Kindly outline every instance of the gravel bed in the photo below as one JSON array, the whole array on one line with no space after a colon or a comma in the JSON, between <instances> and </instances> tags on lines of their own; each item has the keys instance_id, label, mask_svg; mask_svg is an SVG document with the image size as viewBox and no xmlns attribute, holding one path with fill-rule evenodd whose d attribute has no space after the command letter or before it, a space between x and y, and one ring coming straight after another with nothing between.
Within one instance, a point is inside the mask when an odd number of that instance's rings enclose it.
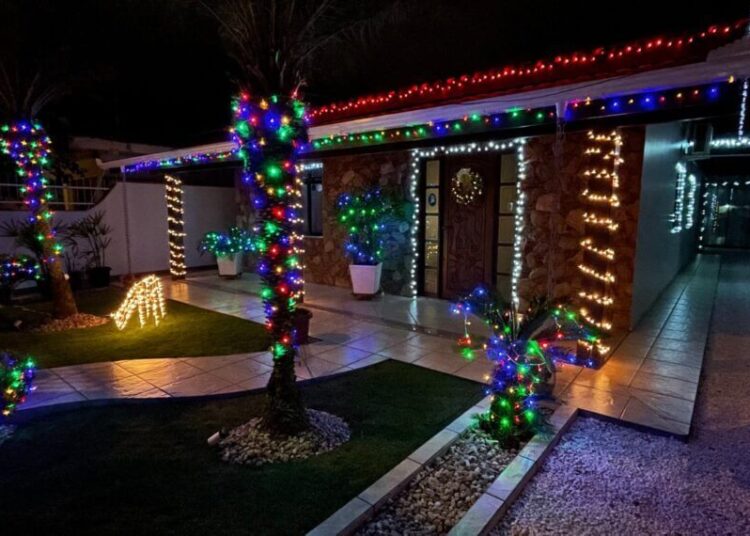
<instances>
[{"instance_id":1,"label":"gravel bed","mask_svg":"<svg viewBox=\"0 0 750 536\"><path fill-rule=\"evenodd\" d=\"M221 455L223 460L231 463L246 464L258 466L269 463L284 462L312 457L334 449L346 442L350 439L350 429L346 422L337 416L321 411L308 409L307 413L311 429L302 434L281 439L272 437L266 432L259 430L260 419L256 418L230 431L227 436L220 441Z\"/></svg>"},{"instance_id":2,"label":"gravel bed","mask_svg":"<svg viewBox=\"0 0 750 536\"><path fill-rule=\"evenodd\" d=\"M693 535L716 534L750 534L750 482L746 450L743 463L736 455L736 465L715 447L702 448L671 438L664 437L593 419L578 419L492 535L499 535L668 534Z\"/></svg>"},{"instance_id":3,"label":"gravel bed","mask_svg":"<svg viewBox=\"0 0 750 536\"><path fill-rule=\"evenodd\" d=\"M406 488L393 498L357 533L362 536L383 535L402 536L431 535L446 534L468 510L516 455L517 451L503 449L483 431L473 428L466 432L440 457L418 473Z\"/></svg>"},{"instance_id":4,"label":"gravel bed","mask_svg":"<svg viewBox=\"0 0 750 536\"><path fill-rule=\"evenodd\" d=\"M33 332L52 332L63 331L71 329L78 329L95 327L109 323L111 318L82 313L79 313L63 319L53 319L31 330Z\"/></svg>"},{"instance_id":5,"label":"gravel bed","mask_svg":"<svg viewBox=\"0 0 750 536\"><path fill-rule=\"evenodd\" d=\"M7 440L11 437L14 431L14 427L7 425L0 425L0 446Z\"/></svg>"}]
</instances>

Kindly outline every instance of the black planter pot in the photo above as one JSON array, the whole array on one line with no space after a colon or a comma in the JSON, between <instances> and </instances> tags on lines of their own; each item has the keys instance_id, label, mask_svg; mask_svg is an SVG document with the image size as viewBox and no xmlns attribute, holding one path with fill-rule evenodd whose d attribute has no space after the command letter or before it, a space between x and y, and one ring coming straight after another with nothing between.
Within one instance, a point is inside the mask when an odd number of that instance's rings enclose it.
<instances>
[{"instance_id":1,"label":"black planter pot","mask_svg":"<svg viewBox=\"0 0 750 536\"><path fill-rule=\"evenodd\" d=\"M88 274L89 284L94 288L104 288L109 286L110 282L110 277L111 267L104 266L102 267L93 267L88 270Z\"/></svg>"},{"instance_id":2,"label":"black planter pot","mask_svg":"<svg viewBox=\"0 0 750 536\"><path fill-rule=\"evenodd\" d=\"M80 271L72 271L68 273L69 280L72 290L81 290L84 285L84 272Z\"/></svg>"},{"instance_id":3,"label":"black planter pot","mask_svg":"<svg viewBox=\"0 0 750 536\"><path fill-rule=\"evenodd\" d=\"M295 313L294 324L296 335L296 344L306 344L309 340L309 330L310 320L313 316L312 312L307 309L301 308L297 308Z\"/></svg>"},{"instance_id":4,"label":"black planter pot","mask_svg":"<svg viewBox=\"0 0 750 536\"><path fill-rule=\"evenodd\" d=\"M0 288L0 305L11 305L12 289L10 285L2 285Z\"/></svg>"}]
</instances>

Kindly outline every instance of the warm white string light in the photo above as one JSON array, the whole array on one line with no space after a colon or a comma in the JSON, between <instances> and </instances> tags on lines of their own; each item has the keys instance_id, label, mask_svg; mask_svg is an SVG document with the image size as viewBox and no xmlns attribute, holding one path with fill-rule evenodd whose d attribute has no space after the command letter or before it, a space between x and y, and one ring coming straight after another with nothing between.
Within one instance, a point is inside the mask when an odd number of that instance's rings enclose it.
<instances>
[{"instance_id":1,"label":"warm white string light","mask_svg":"<svg viewBox=\"0 0 750 536\"><path fill-rule=\"evenodd\" d=\"M141 328L145 326L149 318L153 318L155 325L159 324L166 314L166 307L163 290L159 278L154 275L149 275L140 280L133 285L118 309L111 315L118 330L124 330L133 314L137 311Z\"/></svg>"},{"instance_id":2,"label":"warm white string light","mask_svg":"<svg viewBox=\"0 0 750 536\"><path fill-rule=\"evenodd\" d=\"M184 278L187 272L187 268L185 262L184 239L185 235L184 230L184 221L183 188L182 182L178 177L171 175L165 175L165 194L167 205L167 213L169 241L169 259L170 273L174 279Z\"/></svg>"},{"instance_id":3,"label":"warm white string light","mask_svg":"<svg viewBox=\"0 0 750 536\"><path fill-rule=\"evenodd\" d=\"M697 184L697 177L693 174L688 175L688 189L687 198L688 202L685 217L685 229L690 229L693 227L694 223L696 204Z\"/></svg>"},{"instance_id":4,"label":"warm white string light","mask_svg":"<svg viewBox=\"0 0 750 536\"><path fill-rule=\"evenodd\" d=\"M525 201L526 195L522 189L521 182L526 178L526 164L524 160L524 149L525 140L520 138L505 142L492 141L481 143L476 142L466 144L438 146L427 149L413 149L411 155L410 170L409 194L414 204L411 226L410 243L412 250L412 260L410 270L410 294L414 297L418 296L418 276L419 242L418 244L420 203L418 191L421 164L422 160L434 158L441 155L462 154L516 150L517 158L517 180L516 184L517 196L514 219L515 223L513 253L513 263L511 275L511 298L516 305L519 300L517 290L522 268L521 246L523 226L525 215Z\"/></svg>"}]
</instances>

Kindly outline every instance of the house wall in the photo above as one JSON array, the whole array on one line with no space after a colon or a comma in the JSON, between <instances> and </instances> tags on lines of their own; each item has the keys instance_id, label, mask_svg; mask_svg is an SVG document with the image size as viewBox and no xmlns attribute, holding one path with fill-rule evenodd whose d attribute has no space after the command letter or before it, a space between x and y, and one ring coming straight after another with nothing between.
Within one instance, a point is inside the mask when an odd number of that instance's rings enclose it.
<instances>
[{"instance_id":1,"label":"house wall","mask_svg":"<svg viewBox=\"0 0 750 536\"><path fill-rule=\"evenodd\" d=\"M577 294L584 282L578 266L582 260L580 243L584 236L583 216L585 209L580 196L583 186L582 174L586 166L583 152L587 146L586 131L565 133L561 136L552 135L535 137L528 140L526 145L527 175L522 187L528 197L523 244L523 266L519 287L522 308L534 298L546 296L563 303L577 303ZM644 141L644 127L629 127L620 129L623 140L621 151L624 162L619 170L620 182L618 193L622 204L611 215L620 226L611 243L616 252L616 261L613 268L617 283L613 288L613 325L616 330L630 328L630 308L633 286L635 247L639 208L640 182Z\"/></svg>"},{"instance_id":2,"label":"house wall","mask_svg":"<svg viewBox=\"0 0 750 536\"><path fill-rule=\"evenodd\" d=\"M335 201L340 194L378 185L399 190L407 199L409 151L388 152L325 157L321 159L323 163L323 233L321 237L305 237L305 281L347 288L351 286L348 270L348 262L343 252L347 232L338 224L335 215ZM405 219L388 223L384 238L384 251L382 287L385 292L392 294L408 295L411 258L409 217Z\"/></svg>"},{"instance_id":3,"label":"house wall","mask_svg":"<svg viewBox=\"0 0 750 536\"><path fill-rule=\"evenodd\" d=\"M682 147L683 135L680 123L650 124L646 129L646 140L642 171L642 187L637 235L637 246L635 258L635 277L633 285L633 300L631 323L635 325L680 270L695 257L698 225L676 234L671 233L672 224L670 220L674 208L676 179L675 165L683 158Z\"/></svg>"},{"instance_id":4,"label":"house wall","mask_svg":"<svg viewBox=\"0 0 750 536\"><path fill-rule=\"evenodd\" d=\"M55 221L68 224L92 212L103 210L106 214L105 221L112 229L112 241L106 252L107 262L112 268L113 275L162 271L169 270L167 216L164 185L157 183L123 183L119 182L100 203L88 211L60 211L55 214ZM235 224L236 210L235 192L233 188L198 186L185 186L183 200L184 205L186 263L189 268L214 263L212 258L198 256L197 244L205 232L213 230L223 230ZM18 211L1 211L0 223L25 218L28 214ZM12 238L0 238L0 252L11 253L15 250ZM130 270L128 262L128 237L130 244ZM125 205L125 196L127 196L127 220Z\"/></svg>"}]
</instances>

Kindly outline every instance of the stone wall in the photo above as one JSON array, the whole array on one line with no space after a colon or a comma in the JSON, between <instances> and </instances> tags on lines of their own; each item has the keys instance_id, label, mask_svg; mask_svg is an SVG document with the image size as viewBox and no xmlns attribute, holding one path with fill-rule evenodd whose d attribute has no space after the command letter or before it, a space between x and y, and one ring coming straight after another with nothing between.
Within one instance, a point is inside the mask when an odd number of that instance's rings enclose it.
<instances>
[{"instance_id":1,"label":"stone wall","mask_svg":"<svg viewBox=\"0 0 750 536\"><path fill-rule=\"evenodd\" d=\"M389 152L323 157L323 237L305 237L305 281L347 288L351 286L348 270L348 262L342 250L347 235L336 220L334 209L336 199L341 193L355 191L378 185L399 191L406 200L408 192L408 177L409 151L395 151ZM384 238L384 251L382 287L385 292L391 294L409 295L409 277L411 262L411 250L409 242L411 219L408 214L401 218L393 218L387 222Z\"/></svg>"},{"instance_id":2,"label":"stone wall","mask_svg":"<svg viewBox=\"0 0 750 536\"><path fill-rule=\"evenodd\" d=\"M582 259L580 243L583 238L583 207L580 196L584 164L583 151L586 146L586 132L571 132L559 137L553 135L531 138L526 145L527 175L523 188L527 195L527 209L523 248L523 269L518 288L522 306L534 297L547 296L562 302L576 303L576 296L582 284L581 274L577 267ZM618 192L622 204L613 211L613 217L620 225L613 242L616 258L613 268L616 278L614 290L613 323L615 329L629 329L641 174L645 134L643 127L628 127L620 130L623 137L622 155L624 162L620 169L620 186Z\"/></svg>"}]
</instances>

